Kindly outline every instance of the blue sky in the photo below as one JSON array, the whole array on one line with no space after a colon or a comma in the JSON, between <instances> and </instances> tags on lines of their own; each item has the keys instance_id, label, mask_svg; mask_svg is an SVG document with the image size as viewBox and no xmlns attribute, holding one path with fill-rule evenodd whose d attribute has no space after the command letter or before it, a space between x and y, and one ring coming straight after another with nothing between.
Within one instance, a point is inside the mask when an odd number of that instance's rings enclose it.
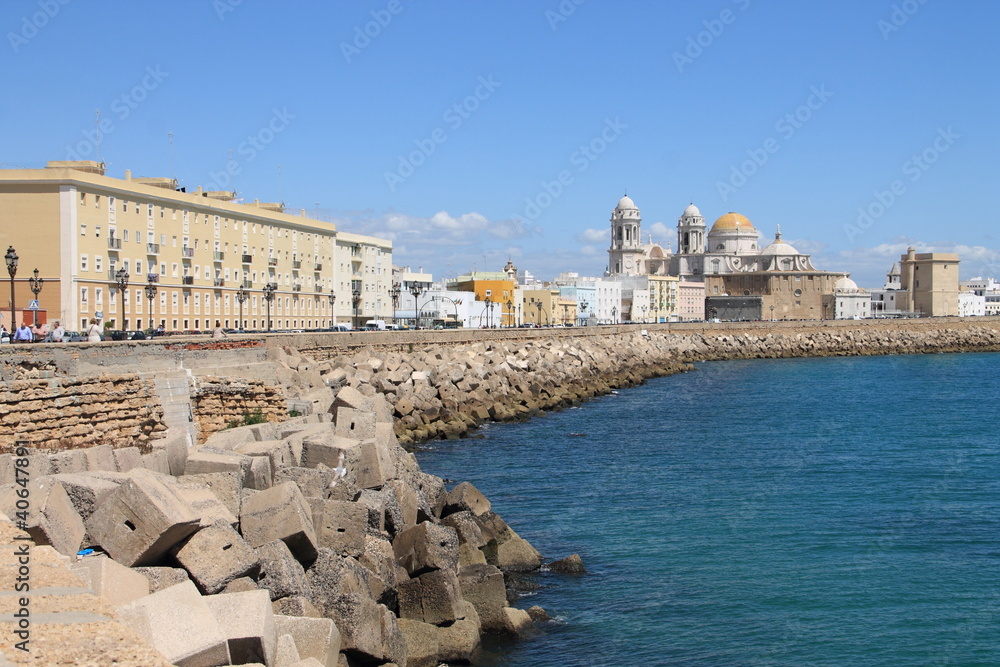
<instances>
[{"instance_id":1,"label":"blue sky","mask_svg":"<svg viewBox=\"0 0 1000 667\"><path fill-rule=\"evenodd\" d=\"M776 227L820 268L849 271L864 286L880 286L887 268L907 246L962 254L962 277L1000 273L1000 239L991 213L1000 144L999 4L984 0L706 1L620 0L271 2L260 0L179 0L168 3L95 3L82 0L8 0L0 6L2 80L0 158L4 166L41 167L47 160L96 157L95 110L106 128L98 150L111 175L174 176L187 188L234 189L247 200L282 201L351 231L393 238L397 263L423 267L438 276L501 268L510 255L518 266L546 279L563 270L598 276L606 267L610 212L625 189L643 212L643 232L676 248L675 221L690 201L696 203L709 222L732 209L745 214L770 239Z\"/></svg>"}]
</instances>

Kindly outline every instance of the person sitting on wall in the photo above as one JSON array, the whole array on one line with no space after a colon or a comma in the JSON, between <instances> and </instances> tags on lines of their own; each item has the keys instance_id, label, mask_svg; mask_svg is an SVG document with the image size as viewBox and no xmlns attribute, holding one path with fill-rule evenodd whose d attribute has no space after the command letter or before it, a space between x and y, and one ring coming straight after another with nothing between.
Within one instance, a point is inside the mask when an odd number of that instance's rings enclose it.
<instances>
[{"instance_id":1,"label":"person sitting on wall","mask_svg":"<svg viewBox=\"0 0 1000 667\"><path fill-rule=\"evenodd\" d=\"M212 333L212 338L216 340L220 339L227 336L221 325L220 321L216 320L215 327Z\"/></svg>"}]
</instances>

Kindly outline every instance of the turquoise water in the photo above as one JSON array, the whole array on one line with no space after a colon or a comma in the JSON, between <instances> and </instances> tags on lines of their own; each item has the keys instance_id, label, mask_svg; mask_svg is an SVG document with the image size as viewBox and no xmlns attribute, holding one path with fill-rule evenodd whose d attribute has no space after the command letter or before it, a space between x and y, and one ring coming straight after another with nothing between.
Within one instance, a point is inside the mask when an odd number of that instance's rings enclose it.
<instances>
[{"instance_id":1,"label":"turquoise water","mask_svg":"<svg viewBox=\"0 0 1000 667\"><path fill-rule=\"evenodd\" d=\"M699 363L697 371L661 379L526 423L486 426L481 439L433 443L417 457L423 469L446 478L471 481L492 500L494 509L550 560L578 552L590 572L582 578L541 572L527 582L538 587L516 603L523 608L538 603L556 618L529 641L488 651L482 662L496 666L653 665L1000 665L1000 354L939 355Z\"/></svg>"}]
</instances>

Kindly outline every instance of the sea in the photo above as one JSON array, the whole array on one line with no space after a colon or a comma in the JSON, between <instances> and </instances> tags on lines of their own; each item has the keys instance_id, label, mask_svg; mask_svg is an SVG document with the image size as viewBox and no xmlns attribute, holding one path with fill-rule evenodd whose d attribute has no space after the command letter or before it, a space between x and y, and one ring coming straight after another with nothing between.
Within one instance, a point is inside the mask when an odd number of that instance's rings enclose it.
<instances>
[{"instance_id":1,"label":"sea","mask_svg":"<svg viewBox=\"0 0 1000 667\"><path fill-rule=\"evenodd\" d=\"M486 425L475 438L429 443L417 456L422 469L455 482L469 480L491 500L495 512L550 560L579 553L588 572L574 577L545 571L516 579L517 607L542 606L552 618L524 641L487 643L479 664L492 666L817 665L1000 665L1000 352L895 356L705 362L689 372L659 379L525 422Z\"/></svg>"}]
</instances>

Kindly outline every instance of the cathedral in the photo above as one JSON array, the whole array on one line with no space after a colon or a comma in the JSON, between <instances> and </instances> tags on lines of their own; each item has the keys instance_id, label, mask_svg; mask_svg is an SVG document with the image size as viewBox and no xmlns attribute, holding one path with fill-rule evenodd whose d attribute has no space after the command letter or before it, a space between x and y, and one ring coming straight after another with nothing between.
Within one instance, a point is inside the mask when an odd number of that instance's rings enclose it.
<instances>
[{"instance_id":1,"label":"cathedral","mask_svg":"<svg viewBox=\"0 0 1000 667\"><path fill-rule=\"evenodd\" d=\"M677 223L677 253L651 241L642 244L640 211L628 195L621 198L612 213L608 276L676 276L683 282L704 284L708 312L712 310L712 298L720 299L714 310L725 308L719 315L729 319L761 319L768 317L819 319L824 317L821 295L832 293L837 280L847 277L846 273L820 271L814 267L809 254L801 253L783 240L779 226L772 242L761 248L761 234L751 221L742 214L731 212L721 215L709 229L697 206L691 204L684 210Z\"/></svg>"}]
</instances>

